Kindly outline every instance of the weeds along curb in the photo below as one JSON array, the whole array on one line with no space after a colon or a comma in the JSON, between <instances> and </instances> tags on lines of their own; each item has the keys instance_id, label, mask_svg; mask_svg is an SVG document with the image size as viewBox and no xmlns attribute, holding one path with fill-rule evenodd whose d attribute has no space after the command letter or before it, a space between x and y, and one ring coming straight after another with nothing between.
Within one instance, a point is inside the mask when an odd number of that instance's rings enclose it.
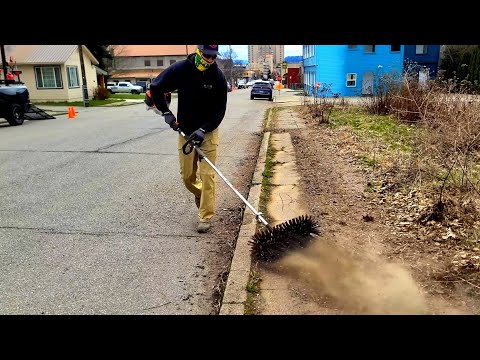
<instances>
[{"instance_id":1,"label":"weeds along curb","mask_svg":"<svg viewBox=\"0 0 480 360\"><path fill-rule=\"evenodd\" d=\"M258 222L254 215L249 209L245 209L243 213L243 218L236 244L222 301L220 308L219 315L244 315L249 293L248 286L250 280L251 266L251 256L249 240L256 233ZM267 154L269 146L270 132L264 132L249 193L247 200L254 208L258 209L262 193L263 175L267 159ZM268 118L266 123L269 124L272 111L269 111Z\"/></svg>"}]
</instances>

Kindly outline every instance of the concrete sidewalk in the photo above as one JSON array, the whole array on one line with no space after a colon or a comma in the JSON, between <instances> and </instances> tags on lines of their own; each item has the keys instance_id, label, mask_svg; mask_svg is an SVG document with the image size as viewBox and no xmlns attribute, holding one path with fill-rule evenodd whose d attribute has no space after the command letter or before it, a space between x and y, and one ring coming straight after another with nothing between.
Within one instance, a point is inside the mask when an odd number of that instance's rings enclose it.
<instances>
[{"instance_id":1,"label":"concrete sidewalk","mask_svg":"<svg viewBox=\"0 0 480 360\"><path fill-rule=\"evenodd\" d=\"M303 195L299 191L298 185L300 178L296 166L296 156L289 131L305 128L304 120L294 110L287 107L310 104L323 99L303 96L303 90L280 89L274 91L274 99L272 107L287 108L277 113L276 121L272 121L271 112L265 126L265 130L250 190L247 200L257 211L260 202L261 188L267 153L270 145L273 149L275 154L272 160L276 165L273 169L274 174L270 181L271 191L267 211L270 218L270 224L273 226L301 215L305 214L305 207L302 201ZM317 304L293 295L291 280L266 267L252 264L249 241L256 231L258 223L250 209L245 209L244 216L232 262L219 315L243 315L248 313L248 294L247 287L253 272L259 271L261 279L258 295L261 299L263 309L256 309L256 314L271 315L337 314L334 310L322 307ZM343 100L350 104L355 105L361 104L364 99L360 97L349 97L341 99L333 99L339 101Z\"/></svg>"},{"instance_id":2,"label":"concrete sidewalk","mask_svg":"<svg viewBox=\"0 0 480 360\"><path fill-rule=\"evenodd\" d=\"M272 219L270 223L273 226L303 214L304 212L297 186L299 179L296 169L294 148L288 130L297 129L304 127L303 121L292 111L288 109L279 113L275 123L273 123L271 110L266 125L266 130L285 129L284 133L273 133L267 130L264 134L249 194L247 200L258 212L263 177L268 149L271 145L275 150L274 162L278 162L274 170L274 175L270 182L273 186L267 209L269 215ZM233 257L219 315L244 315L248 296L247 287L252 269L252 261L249 241L256 231L258 222L253 213L247 208L244 212L244 216ZM266 299L263 313L267 314L290 313L289 304L285 301L277 301L285 298L286 285L285 280L273 273L266 272L262 274L262 284L261 293ZM297 91L283 89L275 96L273 107L285 107L303 105L303 96L299 96ZM289 199L286 205L284 199Z\"/></svg>"}]
</instances>

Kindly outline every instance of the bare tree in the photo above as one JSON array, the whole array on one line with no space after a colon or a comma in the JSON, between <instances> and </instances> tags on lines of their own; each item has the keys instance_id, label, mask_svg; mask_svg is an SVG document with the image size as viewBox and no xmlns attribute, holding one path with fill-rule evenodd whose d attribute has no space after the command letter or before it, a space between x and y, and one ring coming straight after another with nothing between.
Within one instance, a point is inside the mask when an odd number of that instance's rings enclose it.
<instances>
[{"instance_id":1,"label":"bare tree","mask_svg":"<svg viewBox=\"0 0 480 360\"><path fill-rule=\"evenodd\" d=\"M233 87L235 80L241 77L243 72L243 67L235 65L235 61L238 57L236 53L232 48L230 44L227 50L219 54L219 59L217 62L224 73L228 81Z\"/></svg>"},{"instance_id":2,"label":"bare tree","mask_svg":"<svg viewBox=\"0 0 480 360\"><path fill-rule=\"evenodd\" d=\"M126 45L110 45L108 48L108 49L112 55L112 61L106 64L107 71L112 70L110 69L115 69L115 57L120 56L126 52Z\"/></svg>"}]
</instances>

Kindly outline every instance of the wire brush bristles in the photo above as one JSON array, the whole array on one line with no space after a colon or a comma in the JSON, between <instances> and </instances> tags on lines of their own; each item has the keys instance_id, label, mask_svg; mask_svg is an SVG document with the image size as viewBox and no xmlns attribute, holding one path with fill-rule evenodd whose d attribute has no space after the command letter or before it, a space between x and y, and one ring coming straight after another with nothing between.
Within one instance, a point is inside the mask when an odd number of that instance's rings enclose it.
<instances>
[{"instance_id":1,"label":"wire brush bristles","mask_svg":"<svg viewBox=\"0 0 480 360\"><path fill-rule=\"evenodd\" d=\"M268 228L257 231L252 237L249 242L252 246L251 251L253 256L259 260L268 261L274 261L281 257L286 251L305 247L314 237L312 234L318 235L320 232L319 226L309 215L303 215L274 226L270 231Z\"/></svg>"}]
</instances>

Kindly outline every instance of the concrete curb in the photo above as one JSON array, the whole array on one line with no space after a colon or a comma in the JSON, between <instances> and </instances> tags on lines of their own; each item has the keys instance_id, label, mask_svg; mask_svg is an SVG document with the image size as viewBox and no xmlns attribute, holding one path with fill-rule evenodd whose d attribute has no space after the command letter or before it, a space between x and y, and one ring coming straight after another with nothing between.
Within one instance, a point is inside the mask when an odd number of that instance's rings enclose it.
<instances>
[{"instance_id":1,"label":"concrete curb","mask_svg":"<svg viewBox=\"0 0 480 360\"><path fill-rule=\"evenodd\" d=\"M242 223L237 240L221 305L219 315L244 315L245 308L245 303L247 299L247 285L249 280L251 268L251 257L249 241L256 231L258 222L254 214L245 206ZM270 132L265 132L262 141L260 148L256 166L252 180L252 184L247 200L258 212L263 176L270 137ZM272 116L271 110L266 123L269 124Z\"/></svg>"}]
</instances>

